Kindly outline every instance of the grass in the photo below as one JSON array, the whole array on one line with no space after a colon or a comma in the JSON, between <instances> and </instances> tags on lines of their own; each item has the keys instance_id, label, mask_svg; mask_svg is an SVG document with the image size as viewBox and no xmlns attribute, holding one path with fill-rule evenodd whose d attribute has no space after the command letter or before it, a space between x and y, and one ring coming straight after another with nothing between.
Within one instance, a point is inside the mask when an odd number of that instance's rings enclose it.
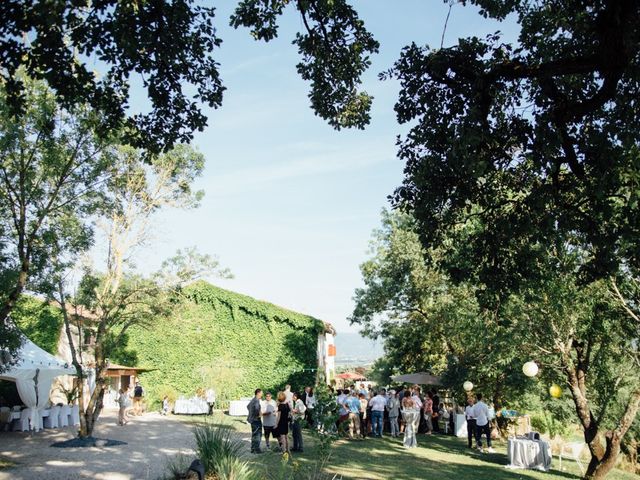
<instances>
[{"instance_id":1,"label":"grass","mask_svg":"<svg viewBox=\"0 0 640 480\"><path fill-rule=\"evenodd\" d=\"M419 448L407 450L402 447L401 440L388 438L376 439L369 438L364 441L339 440L334 445L331 461L326 469L326 473L339 475L345 480L386 480L392 478L396 480L413 480L418 479L441 480L474 480L481 478L496 480L534 479L555 480L580 479L580 470L575 462L563 459L563 472L557 471L558 459L554 455L551 472L543 472L528 470L512 470L505 468L507 463L506 442L497 442L493 445L497 451L493 454L484 454L466 449L466 439L436 435L430 436L418 435ZM259 472L272 472L278 470L281 462L281 455L274 453L267 453L260 455L253 455L247 458ZM293 454L292 461L298 469L311 469L316 459L316 451L313 438L305 434L305 452L301 454ZM226 423L237 431L247 434L251 428L242 420L226 418ZM638 476L615 469L607 480L638 480Z\"/></svg>"}]
</instances>

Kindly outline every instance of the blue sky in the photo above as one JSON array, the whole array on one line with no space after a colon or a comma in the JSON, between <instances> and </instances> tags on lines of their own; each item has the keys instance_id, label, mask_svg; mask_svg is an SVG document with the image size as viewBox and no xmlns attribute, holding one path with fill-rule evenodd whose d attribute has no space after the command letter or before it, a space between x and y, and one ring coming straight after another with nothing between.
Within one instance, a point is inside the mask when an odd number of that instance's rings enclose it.
<instances>
[{"instance_id":1,"label":"blue sky","mask_svg":"<svg viewBox=\"0 0 640 480\"><path fill-rule=\"evenodd\" d=\"M267 44L253 40L246 29L232 30L227 22L235 1L227 0L217 10L218 34L225 40L217 55L226 89L223 108L208 112L209 128L195 136L194 146L206 156L206 170L196 186L206 192L201 208L191 211L169 211L158 214L154 240L138 254L140 270L151 271L179 248L197 246L201 252L219 255L222 264L233 271L235 280L212 280L217 285L330 321L339 331L356 331L346 320L352 310L354 289L361 285L359 266L366 258L371 231L379 225L380 210L388 205L387 196L401 183L403 165L395 157L395 137L406 129L396 123L393 107L399 87L395 82L379 82L376 74L391 67L402 47L412 41L438 48L448 8L441 0L364 0L352 2L381 45L380 53L372 58L373 65L365 77L364 88L375 97L371 125L364 131L353 130L335 131L312 113L307 97L308 85L296 75L297 52L291 41L302 25L293 8L282 18L279 38ZM446 33L445 46L456 42L459 36L484 35L500 29L513 39L513 23L503 25L481 18L474 7L453 6ZM131 106L144 109L143 103Z\"/></svg>"}]
</instances>

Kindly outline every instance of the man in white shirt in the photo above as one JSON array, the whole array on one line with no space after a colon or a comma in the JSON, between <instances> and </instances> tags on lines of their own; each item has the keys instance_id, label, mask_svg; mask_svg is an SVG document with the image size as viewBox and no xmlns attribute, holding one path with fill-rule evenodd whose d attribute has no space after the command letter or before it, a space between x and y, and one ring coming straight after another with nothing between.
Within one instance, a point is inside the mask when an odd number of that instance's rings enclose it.
<instances>
[{"instance_id":1,"label":"man in white shirt","mask_svg":"<svg viewBox=\"0 0 640 480\"><path fill-rule=\"evenodd\" d=\"M211 415L213 411L214 406L216 399L216 395L215 391L211 388L210 388L205 391L206 402L208 403L209 407L209 415Z\"/></svg>"},{"instance_id":2,"label":"man in white shirt","mask_svg":"<svg viewBox=\"0 0 640 480\"><path fill-rule=\"evenodd\" d=\"M476 425L476 421L473 410L474 406L474 400L471 395L467 400L467 405L465 408L465 416L467 425L468 441L468 448L472 448L473 444L473 438L475 434Z\"/></svg>"},{"instance_id":3,"label":"man in white shirt","mask_svg":"<svg viewBox=\"0 0 640 480\"><path fill-rule=\"evenodd\" d=\"M494 451L491 445L491 429L489 419L489 410L487 405L482 400L482 394L479 393L476 395L477 401L472 410L473 416L476 420L476 437L477 447L479 451L483 451L482 446L482 433L486 435L488 451L489 452L493 453Z\"/></svg>"},{"instance_id":4,"label":"man in white shirt","mask_svg":"<svg viewBox=\"0 0 640 480\"><path fill-rule=\"evenodd\" d=\"M386 393L384 389L383 389L378 392L376 396L369 401L369 405L371 408L372 435L375 437L382 437L383 431L383 421L385 408L387 404Z\"/></svg>"},{"instance_id":5,"label":"man in white shirt","mask_svg":"<svg viewBox=\"0 0 640 480\"><path fill-rule=\"evenodd\" d=\"M339 433L344 433L344 427L342 426L347 419L348 421L348 411L345 405L346 400L348 397L347 392L349 391L347 390L338 389L337 394L336 402L339 406L339 417L336 423L337 428Z\"/></svg>"},{"instance_id":6,"label":"man in white shirt","mask_svg":"<svg viewBox=\"0 0 640 480\"><path fill-rule=\"evenodd\" d=\"M293 397L294 408L292 411L292 429L293 443L294 443L292 451L303 452L303 448L302 427L301 423L304 417L307 408L297 393L293 393Z\"/></svg>"}]
</instances>

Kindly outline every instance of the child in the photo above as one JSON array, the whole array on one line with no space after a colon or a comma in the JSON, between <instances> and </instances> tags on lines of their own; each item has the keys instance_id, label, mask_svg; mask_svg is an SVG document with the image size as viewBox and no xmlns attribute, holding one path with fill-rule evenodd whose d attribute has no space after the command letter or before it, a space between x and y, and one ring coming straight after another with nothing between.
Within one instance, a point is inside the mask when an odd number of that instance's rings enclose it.
<instances>
[{"instance_id":1,"label":"child","mask_svg":"<svg viewBox=\"0 0 640 480\"><path fill-rule=\"evenodd\" d=\"M169 404L169 400L167 395L165 395L163 399L163 402L161 414L166 416L170 409Z\"/></svg>"},{"instance_id":2,"label":"child","mask_svg":"<svg viewBox=\"0 0 640 480\"><path fill-rule=\"evenodd\" d=\"M129 399L122 387L119 391L118 401L119 407L118 421L118 425L123 426L128 423L126 412L127 408L129 405Z\"/></svg>"}]
</instances>

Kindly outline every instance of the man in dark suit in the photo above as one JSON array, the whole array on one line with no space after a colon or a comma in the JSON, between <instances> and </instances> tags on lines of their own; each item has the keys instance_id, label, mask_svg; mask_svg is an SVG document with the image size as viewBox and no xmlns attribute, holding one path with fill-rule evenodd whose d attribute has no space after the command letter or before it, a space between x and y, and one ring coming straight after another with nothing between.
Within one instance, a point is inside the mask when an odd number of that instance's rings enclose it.
<instances>
[{"instance_id":1,"label":"man in dark suit","mask_svg":"<svg viewBox=\"0 0 640 480\"><path fill-rule=\"evenodd\" d=\"M433 411L436 416L433 419L433 428L434 432L441 433L439 426L439 418L440 398L435 389L432 389L431 391L433 395Z\"/></svg>"},{"instance_id":2,"label":"man in dark suit","mask_svg":"<svg viewBox=\"0 0 640 480\"><path fill-rule=\"evenodd\" d=\"M308 387L308 386L304 388L304 392L300 395L300 400L302 400L303 404L307 405L306 404L307 396L310 391L311 387Z\"/></svg>"},{"instance_id":3,"label":"man in dark suit","mask_svg":"<svg viewBox=\"0 0 640 480\"><path fill-rule=\"evenodd\" d=\"M250 402L247 407L248 411L247 421L251 426L251 453L262 453L260 445L262 434L261 407L262 390L258 388L255 391L255 396Z\"/></svg>"}]
</instances>

